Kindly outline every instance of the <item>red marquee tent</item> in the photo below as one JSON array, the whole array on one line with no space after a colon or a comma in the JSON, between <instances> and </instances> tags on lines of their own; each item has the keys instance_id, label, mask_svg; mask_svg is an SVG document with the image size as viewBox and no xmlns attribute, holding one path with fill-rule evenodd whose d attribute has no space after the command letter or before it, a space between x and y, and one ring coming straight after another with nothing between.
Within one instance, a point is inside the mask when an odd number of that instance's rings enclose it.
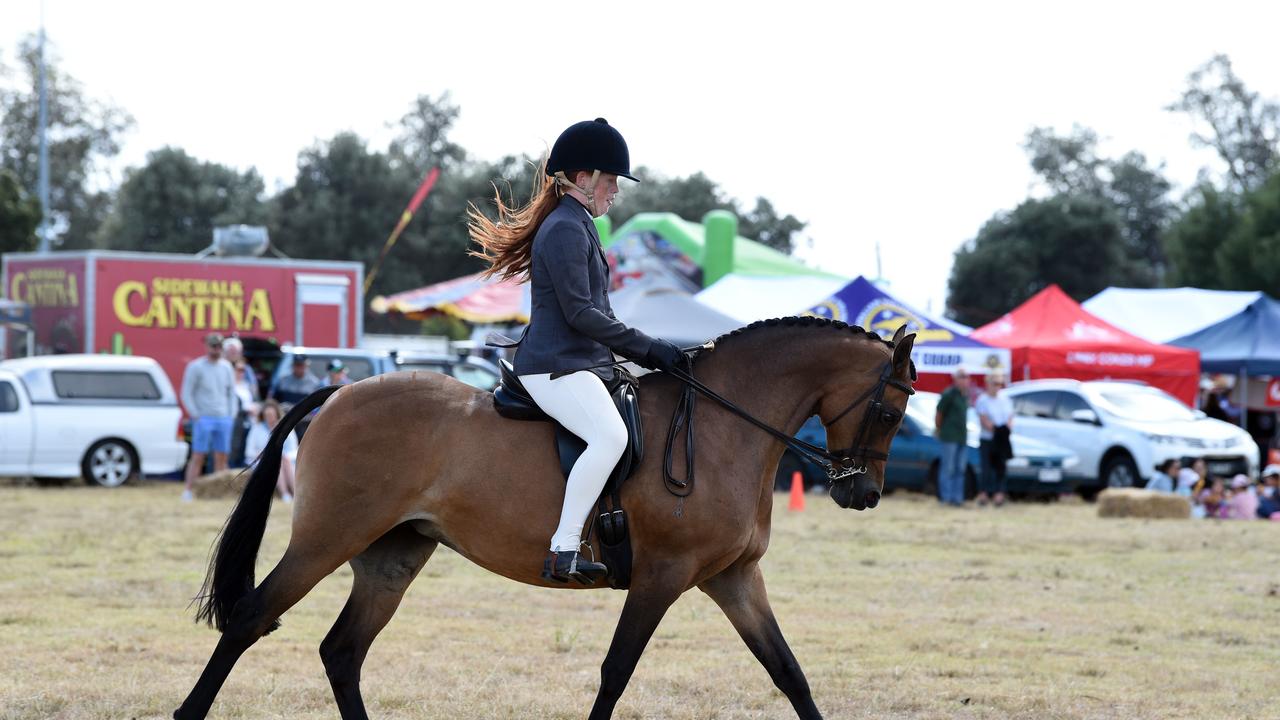
<instances>
[{"instance_id":1,"label":"red marquee tent","mask_svg":"<svg viewBox=\"0 0 1280 720\"><path fill-rule=\"evenodd\" d=\"M1138 380L1162 389L1193 407L1196 401L1200 371L1200 359L1197 351L1151 343L1128 333L1087 312L1056 285L1051 285L999 319L974 331L970 337L994 346L1009 348L1011 352L1011 381L1045 378L1070 378L1082 380L1113 379Z\"/></svg>"}]
</instances>

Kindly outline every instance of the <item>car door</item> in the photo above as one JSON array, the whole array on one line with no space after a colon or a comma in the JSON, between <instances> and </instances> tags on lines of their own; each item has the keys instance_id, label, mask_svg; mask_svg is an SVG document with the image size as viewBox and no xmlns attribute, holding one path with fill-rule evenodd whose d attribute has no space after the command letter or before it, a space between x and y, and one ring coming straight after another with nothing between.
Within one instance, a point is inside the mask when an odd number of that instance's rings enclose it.
<instances>
[{"instance_id":1,"label":"car door","mask_svg":"<svg viewBox=\"0 0 1280 720\"><path fill-rule=\"evenodd\" d=\"M0 475L28 475L30 470L33 434L31 406L25 395L25 390L10 379L0 379Z\"/></svg>"},{"instance_id":2,"label":"car door","mask_svg":"<svg viewBox=\"0 0 1280 720\"><path fill-rule=\"evenodd\" d=\"M920 425L909 415L903 418L902 423L892 442L886 467L886 486L893 488L920 488L924 485L931 462L937 457L939 449L937 441L931 435L926 435Z\"/></svg>"},{"instance_id":3,"label":"car door","mask_svg":"<svg viewBox=\"0 0 1280 720\"><path fill-rule=\"evenodd\" d=\"M1049 442L1067 448L1076 453L1079 459L1079 464L1075 466L1077 473L1092 477L1096 476L1101 460L1101 452L1107 448L1103 436L1104 429L1099 422L1083 422L1072 417L1074 412L1084 410L1091 412L1096 419L1099 415L1090 405L1084 397L1073 391L1066 390L1058 392L1054 409L1055 433Z\"/></svg>"},{"instance_id":4,"label":"car door","mask_svg":"<svg viewBox=\"0 0 1280 720\"><path fill-rule=\"evenodd\" d=\"M1038 440L1055 444L1053 439L1057 434L1057 422L1054 415L1054 410L1057 399L1057 390L1039 390L1011 395L1014 412L1012 432Z\"/></svg>"}]
</instances>

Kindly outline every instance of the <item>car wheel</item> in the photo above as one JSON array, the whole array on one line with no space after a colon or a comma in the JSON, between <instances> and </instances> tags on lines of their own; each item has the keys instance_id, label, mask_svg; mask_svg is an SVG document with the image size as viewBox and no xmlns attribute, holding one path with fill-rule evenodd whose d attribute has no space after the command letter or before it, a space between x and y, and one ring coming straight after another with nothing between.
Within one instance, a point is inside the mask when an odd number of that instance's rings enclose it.
<instances>
[{"instance_id":1,"label":"car wheel","mask_svg":"<svg viewBox=\"0 0 1280 720\"><path fill-rule=\"evenodd\" d=\"M83 458L81 467L82 475L87 483L103 487L118 487L138 472L138 462L132 447L122 440L107 439L99 441L90 447Z\"/></svg>"},{"instance_id":2,"label":"car wheel","mask_svg":"<svg viewBox=\"0 0 1280 720\"><path fill-rule=\"evenodd\" d=\"M1104 463L1100 474L1104 487L1111 488L1119 488L1140 487L1140 482L1137 469L1131 457L1124 453L1118 453L1107 458Z\"/></svg>"}]
</instances>

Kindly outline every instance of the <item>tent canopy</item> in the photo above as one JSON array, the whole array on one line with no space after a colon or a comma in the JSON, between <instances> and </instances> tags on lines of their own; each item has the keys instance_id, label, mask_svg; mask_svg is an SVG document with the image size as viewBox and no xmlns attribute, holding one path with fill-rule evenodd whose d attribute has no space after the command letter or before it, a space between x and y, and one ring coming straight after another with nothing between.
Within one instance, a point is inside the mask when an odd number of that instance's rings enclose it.
<instances>
[{"instance_id":1,"label":"tent canopy","mask_svg":"<svg viewBox=\"0 0 1280 720\"><path fill-rule=\"evenodd\" d=\"M1134 335L1156 343L1166 343L1220 322L1236 314L1261 297L1262 293L1255 291L1234 291L1208 290L1190 287L1146 289L1110 287L1083 303L1084 310Z\"/></svg>"},{"instance_id":2,"label":"tent canopy","mask_svg":"<svg viewBox=\"0 0 1280 720\"><path fill-rule=\"evenodd\" d=\"M951 383L950 377L959 367L974 375L984 375L995 369L1008 370L1010 358L1008 350L991 346L958 333L897 299L864 277L860 276L809 309L807 313L863 327L889 340L898 328L905 325L908 331L916 334L912 356L920 374L919 389L942 390Z\"/></svg>"},{"instance_id":3,"label":"tent canopy","mask_svg":"<svg viewBox=\"0 0 1280 720\"><path fill-rule=\"evenodd\" d=\"M376 313L397 313L413 319L421 319L437 313L448 314L468 322L479 324L506 323L527 323L529 318L530 302L527 286L515 280L484 279L477 273L384 297L374 297L369 306Z\"/></svg>"},{"instance_id":4,"label":"tent canopy","mask_svg":"<svg viewBox=\"0 0 1280 720\"><path fill-rule=\"evenodd\" d=\"M1139 380L1162 389L1192 406L1197 396L1200 369L1199 354L1193 350L1155 344L1128 333L1087 312L1056 285L1051 285L999 319L974 331L972 338L1011 350L1013 380L1042 378L1107 379L1126 379Z\"/></svg>"},{"instance_id":5,"label":"tent canopy","mask_svg":"<svg viewBox=\"0 0 1280 720\"><path fill-rule=\"evenodd\" d=\"M765 319L800 314L824 301L847 284L846 280L833 277L781 276L756 276L734 273L725 276L695 296L698 301L745 324Z\"/></svg>"},{"instance_id":6,"label":"tent canopy","mask_svg":"<svg viewBox=\"0 0 1280 720\"><path fill-rule=\"evenodd\" d=\"M1239 312L1215 324L1172 341L1173 345L1199 351L1203 371L1262 376L1280 376L1280 302L1266 295L1262 295Z\"/></svg>"}]
</instances>

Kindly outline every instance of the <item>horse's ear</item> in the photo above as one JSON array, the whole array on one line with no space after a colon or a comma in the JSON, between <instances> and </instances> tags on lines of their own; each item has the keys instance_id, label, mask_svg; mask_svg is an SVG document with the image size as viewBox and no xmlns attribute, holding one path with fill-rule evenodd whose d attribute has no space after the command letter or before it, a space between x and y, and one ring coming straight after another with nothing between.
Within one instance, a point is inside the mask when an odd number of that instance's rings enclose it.
<instances>
[{"instance_id":1,"label":"horse's ear","mask_svg":"<svg viewBox=\"0 0 1280 720\"><path fill-rule=\"evenodd\" d=\"M895 346L900 343L906 334L906 323L902 323L894 334L891 341Z\"/></svg>"},{"instance_id":2,"label":"horse's ear","mask_svg":"<svg viewBox=\"0 0 1280 720\"><path fill-rule=\"evenodd\" d=\"M916 334L914 333L904 335L904 329L900 329L895 335L893 355L893 363L895 375L904 378L910 377L914 382L914 375L911 371L911 354Z\"/></svg>"}]
</instances>

